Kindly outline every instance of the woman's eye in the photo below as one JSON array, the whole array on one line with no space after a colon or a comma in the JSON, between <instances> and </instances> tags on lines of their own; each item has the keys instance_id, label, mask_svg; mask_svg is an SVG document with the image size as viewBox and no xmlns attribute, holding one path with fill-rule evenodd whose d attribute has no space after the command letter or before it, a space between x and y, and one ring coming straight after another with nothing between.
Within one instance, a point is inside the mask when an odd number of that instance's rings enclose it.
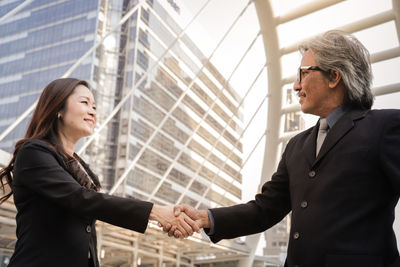
<instances>
[{"instance_id":1,"label":"woman's eye","mask_svg":"<svg viewBox=\"0 0 400 267\"><path fill-rule=\"evenodd\" d=\"M81 101L81 103L88 104L88 102L86 101Z\"/></svg>"}]
</instances>

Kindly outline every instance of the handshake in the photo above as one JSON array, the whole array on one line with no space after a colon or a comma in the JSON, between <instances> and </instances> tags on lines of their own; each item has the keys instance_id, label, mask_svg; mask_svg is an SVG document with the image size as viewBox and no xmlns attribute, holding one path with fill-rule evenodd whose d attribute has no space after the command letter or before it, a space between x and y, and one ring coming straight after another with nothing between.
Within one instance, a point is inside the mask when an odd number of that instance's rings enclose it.
<instances>
[{"instance_id":1,"label":"handshake","mask_svg":"<svg viewBox=\"0 0 400 267\"><path fill-rule=\"evenodd\" d=\"M207 210L198 210L194 208L187 205L166 206L154 205L152 209L150 215L148 219L157 221L159 226L163 228L164 232L167 232L169 236L173 236L176 238L184 238L190 236L195 232L200 232L200 228L210 228L210 222Z\"/></svg>"}]
</instances>

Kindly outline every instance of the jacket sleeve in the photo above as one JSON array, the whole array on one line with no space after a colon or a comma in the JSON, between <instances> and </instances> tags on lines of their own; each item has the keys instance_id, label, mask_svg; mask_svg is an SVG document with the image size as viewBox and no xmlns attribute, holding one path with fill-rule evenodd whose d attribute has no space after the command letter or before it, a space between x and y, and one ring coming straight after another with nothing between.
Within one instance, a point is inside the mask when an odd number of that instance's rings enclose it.
<instances>
[{"instance_id":1,"label":"jacket sleeve","mask_svg":"<svg viewBox=\"0 0 400 267\"><path fill-rule=\"evenodd\" d=\"M381 137L380 148L379 152L380 158L380 162L384 174L389 180L391 184L393 189L397 195L400 195L400 110L395 110L390 116L386 116L386 120L383 129Z\"/></svg>"},{"instance_id":2,"label":"jacket sleeve","mask_svg":"<svg viewBox=\"0 0 400 267\"><path fill-rule=\"evenodd\" d=\"M113 196L91 190L82 186L61 166L56 157L55 152L50 147L34 142L27 141L18 153L15 164L14 171L14 182L15 186L23 186L30 189L36 194L80 216L96 219L115 225L143 233L146 229L150 212L152 208L153 204L149 202Z\"/></svg>"},{"instance_id":3,"label":"jacket sleeve","mask_svg":"<svg viewBox=\"0 0 400 267\"><path fill-rule=\"evenodd\" d=\"M291 209L289 186L289 180L285 160L286 151L282 157L277 170L273 175L270 181L266 182L262 188L262 193L256 195L255 199L245 204L241 204L227 207L211 209L214 220L214 232L210 237L211 241L215 243L223 239L229 239L241 236L249 235L265 231L283 219L288 214Z\"/></svg>"}]
</instances>

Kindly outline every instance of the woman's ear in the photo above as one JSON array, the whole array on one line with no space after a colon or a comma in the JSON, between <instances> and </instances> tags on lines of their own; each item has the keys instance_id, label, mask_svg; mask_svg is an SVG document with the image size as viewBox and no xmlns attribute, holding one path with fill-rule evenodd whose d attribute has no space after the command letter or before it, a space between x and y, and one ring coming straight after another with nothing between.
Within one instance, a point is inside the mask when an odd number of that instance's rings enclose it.
<instances>
[{"instance_id":1,"label":"woman's ear","mask_svg":"<svg viewBox=\"0 0 400 267\"><path fill-rule=\"evenodd\" d=\"M335 70L330 70L329 73L329 87L331 88L333 88L337 87L342 78L340 72Z\"/></svg>"}]
</instances>

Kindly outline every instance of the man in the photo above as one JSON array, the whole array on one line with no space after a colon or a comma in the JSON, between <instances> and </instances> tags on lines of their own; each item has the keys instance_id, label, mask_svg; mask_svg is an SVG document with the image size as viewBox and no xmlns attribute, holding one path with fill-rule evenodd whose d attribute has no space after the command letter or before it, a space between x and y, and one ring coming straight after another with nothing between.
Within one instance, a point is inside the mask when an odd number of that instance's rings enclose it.
<instances>
[{"instance_id":1,"label":"man","mask_svg":"<svg viewBox=\"0 0 400 267\"><path fill-rule=\"evenodd\" d=\"M276 224L291 211L292 217L290 238L285 266L292 267L387 267L400 266L400 261L393 228L394 210L399 198L400 188L400 110L370 110L374 100L371 91L372 75L368 52L360 42L350 35L337 31L330 31L301 44L300 51L303 55L294 89L300 98L301 111L319 116L317 125L299 134L290 140L283 154L277 170L269 181L263 185L262 193L256 195L255 200L235 206L206 210L197 210L186 205L176 206L176 215L182 210L204 228L214 243L224 239L262 232ZM164 228L172 234L174 229Z\"/></svg>"}]
</instances>

